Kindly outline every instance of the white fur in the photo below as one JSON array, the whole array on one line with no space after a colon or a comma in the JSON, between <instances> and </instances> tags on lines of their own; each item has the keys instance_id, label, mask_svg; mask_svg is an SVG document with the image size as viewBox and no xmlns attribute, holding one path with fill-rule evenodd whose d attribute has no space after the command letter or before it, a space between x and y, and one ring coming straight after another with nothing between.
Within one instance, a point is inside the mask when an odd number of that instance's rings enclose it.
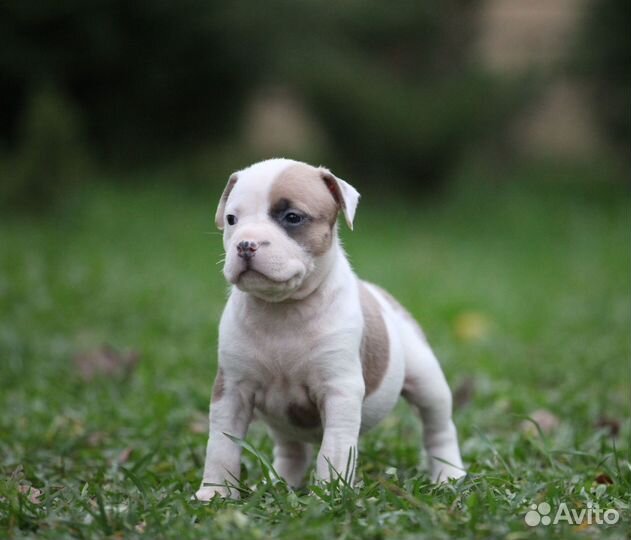
<instances>
[{"instance_id":1,"label":"white fur","mask_svg":"<svg viewBox=\"0 0 631 540\"><path fill-rule=\"evenodd\" d=\"M224 379L223 396L211 404L210 433L202 485L196 496L199 500L208 500L215 495L238 497L238 493L228 485L238 483L241 448L223 433L244 439L250 422L255 416L266 422L275 443L274 468L293 486L300 485L311 462L311 444L321 443L316 464L317 478L328 480L334 470L352 480L355 464L348 468L349 455L355 456L359 434L375 425L391 411L401 393L419 410L425 427L425 446L431 457L431 475L435 481L464 475L455 428L451 419L451 394L439 365L430 348L410 322L385 299L376 287L368 287L379 303L389 336L389 356L387 370L378 388L366 397L359 350L364 324L356 277L336 236L329 250L319 257L312 257L270 220L268 195L274 179L287 167L295 163L288 160L268 160L237 173L238 178L223 208L224 215L238 214L238 223L224 230L225 265L224 274L233 285L219 328L219 363ZM287 411L290 403L315 403L322 418L322 429L298 427L287 421ZM256 273L244 272L242 260L237 256L236 245L243 240L270 243L252 260ZM346 219L352 224L359 193L344 181L342 194L346 198Z\"/></svg>"}]
</instances>

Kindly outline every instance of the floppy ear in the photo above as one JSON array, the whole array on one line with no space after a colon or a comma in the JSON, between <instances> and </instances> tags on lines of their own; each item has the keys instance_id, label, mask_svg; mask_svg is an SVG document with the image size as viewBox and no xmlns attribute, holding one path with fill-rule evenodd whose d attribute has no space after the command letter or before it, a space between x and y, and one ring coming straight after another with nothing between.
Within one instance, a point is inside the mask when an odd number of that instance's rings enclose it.
<instances>
[{"instance_id":1,"label":"floppy ear","mask_svg":"<svg viewBox=\"0 0 631 540\"><path fill-rule=\"evenodd\" d=\"M345 181L335 176L329 170L322 168L321 175L324 181L343 213L348 227L353 231L353 221L356 209L359 201L360 195L354 187Z\"/></svg>"},{"instance_id":2,"label":"floppy ear","mask_svg":"<svg viewBox=\"0 0 631 540\"><path fill-rule=\"evenodd\" d=\"M233 173L230 177L226 186L220 198L215 217L215 221L216 225L219 230L224 230L224 215L226 203L231 192L235 185L237 181L238 177L236 173Z\"/></svg>"}]
</instances>

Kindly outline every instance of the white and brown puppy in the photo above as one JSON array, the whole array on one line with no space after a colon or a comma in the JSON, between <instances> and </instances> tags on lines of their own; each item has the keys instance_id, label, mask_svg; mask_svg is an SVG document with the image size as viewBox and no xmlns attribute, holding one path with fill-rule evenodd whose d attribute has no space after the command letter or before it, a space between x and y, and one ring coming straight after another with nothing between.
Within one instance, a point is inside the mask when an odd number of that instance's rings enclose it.
<instances>
[{"instance_id":1,"label":"white and brown puppy","mask_svg":"<svg viewBox=\"0 0 631 540\"><path fill-rule=\"evenodd\" d=\"M326 480L336 473L352 479L358 435L374 426L390 412L401 394L419 411L424 425L424 443L430 458L432 479L436 481L464 475L452 413L451 394L441 369L420 328L400 304L381 288L357 279L338 240L336 220L340 210L351 229L359 195L354 188L325 169L286 159L273 159L255 164L232 175L221 197L216 216L216 225L224 231L223 241L226 254L224 276L233 285L219 328L219 367L211 401L210 432L202 484L195 497L205 501L216 495L238 497L238 490L229 487L239 480L241 447L225 434L243 439L253 417L265 421L274 440L274 468L292 486L300 486L311 463L312 444L320 444L316 468L317 477Z\"/></svg>"}]
</instances>

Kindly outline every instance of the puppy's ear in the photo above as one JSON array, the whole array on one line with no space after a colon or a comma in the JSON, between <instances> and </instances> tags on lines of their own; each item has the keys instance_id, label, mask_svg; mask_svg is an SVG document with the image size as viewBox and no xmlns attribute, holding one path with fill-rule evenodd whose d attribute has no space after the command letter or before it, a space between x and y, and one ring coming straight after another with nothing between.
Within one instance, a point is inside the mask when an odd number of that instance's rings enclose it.
<instances>
[{"instance_id":1,"label":"puppy's ear","mask_svg":"<svg viewBox=\"0 0 631 540\"><path fill-rule=\"evenodd\" d=\"M321 175L327 187L333 196L344 215L348 227L353 231L353 221L356 209L359 201L360 195L354 187L345 181L332 174L329 170L322 168Z\"/></svg>"},{"instance_id":2,"label":"puppy's ear","mask_svg":"<svg viewBox=\"0 0 631 540\"><path fill-rule=\"evenodd\" d=\"M226 186L220 198L215 217L215 221L216 225L219 230L224 230L224 216L225 208L228 198L238 179L237 173L233 173L230 177Z\"/></svg>"}]
</instances>

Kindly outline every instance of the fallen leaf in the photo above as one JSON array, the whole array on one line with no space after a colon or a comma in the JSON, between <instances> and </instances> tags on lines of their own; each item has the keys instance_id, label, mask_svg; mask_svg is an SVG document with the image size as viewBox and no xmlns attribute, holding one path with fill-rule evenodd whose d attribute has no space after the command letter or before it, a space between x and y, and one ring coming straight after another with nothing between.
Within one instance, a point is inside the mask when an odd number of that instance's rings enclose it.
<instances>
[{"instance_id":1,"label":"fallen leaf","mask_svg":"<svg viewBox=\"0 0 631 540\"><path fill-rule=\"evenodd\" d=\"M133 447L128 447L124 449L119 453L117 460L119 464L123 464L127 462L129 459L133 451Z\"/></svg>"},{"instance_id":2,"label":"fallen leaf","mask_svg":"<svg viewBox=\"0 0 631 540\"><path fill-rule=\"evenodd\" d=\"M207 434L209 429L209 422L207 414L203 414L199 412L195 412L193 417L188 424L188 428L190 432L197 434Z\"/></svg>"},{"instance_id":3,"label":"fallen leaf","mask_svg":"<svg viewBox=\"0 0 631 540\"><path fill-rule=\"evenodd\" d=\"M605 428L611 436L615 437L619 435L620 429L620 421L611 417L601 416L597 421L595 425L598 428Z\"/></svg>"},{"instance_id":4,"label":"fallen leaf","mask_svg":"<svg viewBox=\"0 0 631 540\"><path fill-rule=\"evenodd\" d=\"M543 409L538 409L528 415L530 419L524 421L520 424L521 432L532 435L537 435L538 431L536 426L532 422L536 423L543 434L548 434L557 429L560 424L559 418L550 411Z\"/></svg>"},{"instance_id":5,"label":"fallen leaf","mask_svg":"<svg viewBox=\"0 0 631 540\"><path fill-rule=\"evenodd\" d=\"M87 438L87 442L89 446L94 447L100 446L104 442L106 438L106 432L97 431L91 433Z\"/></svg>"},{"instance_id":6,"label":"fallen leaf","mask_svg":"<svg viewBox=\"0 0 631 540\"><path fill-rule=\"evenodd\" d=\"M24 476L24 470L23 465L19 464L18 464L14 470L11 473L10 479L15 481L23 478Z\"/></svg>"},{"instance_id":7,"label":"fallen leaf","mask_svg":"<svg viewBox=\"0 0 631 540\"><path fill-rule=\"evenodd\" d=\"M88 382L93 380L98 377L121 378L130 375L136 366L140 358L139 353L132 351L128 351L121 353L109 345L105 344L97 349L75 355L73 359L74 365L83 381Z\"/></svg>"},{"instance_id":8,"label":"fallen leaf","mask_svg":"<svg viewBox=\"0 0 631 540\"><path fill-rule=\"evenodd\" d=\"M460 409L469 403L472 399L475 392L475 380L471 377L467 377L456 387L453 393L453 403L455 409Z\"/></svg>"},{"instance_id":9,"label":"fallen leaf","mask_svg":"<svg viewBox=\"0 0 631 540\"><path fill-rule=\"evenodd\" d=\"M473 311L465 311L458 315L454 323L454 330L456 335L460 340L468 342L471 341L478 341L484 338L489 334L491 325L487 316L481 312Z\"/></svg>"},{"instance_id":10,"label":"fallen leaf","mask_svg":"<svg viewBox=\"0 0 631 540\"><path fill-rule=\"evenodd\" d=\"M598 484L608 484L610 485L614 483L610 476L604 473L602 473L597 476L595 480Z\"/></svg>"},{"instance_id":11,"label":"fallen leaf","mask_svg":"<svg viewBox=\"0 0 631 540\"><path fill-rule=\"evenodd\" d=\"M37 505L41 504L39 498L42 494L42 491L32 486L26 485L20 485L18 489L20 493L26 495L30 502Z\"/></svg>"}]
</instances>

